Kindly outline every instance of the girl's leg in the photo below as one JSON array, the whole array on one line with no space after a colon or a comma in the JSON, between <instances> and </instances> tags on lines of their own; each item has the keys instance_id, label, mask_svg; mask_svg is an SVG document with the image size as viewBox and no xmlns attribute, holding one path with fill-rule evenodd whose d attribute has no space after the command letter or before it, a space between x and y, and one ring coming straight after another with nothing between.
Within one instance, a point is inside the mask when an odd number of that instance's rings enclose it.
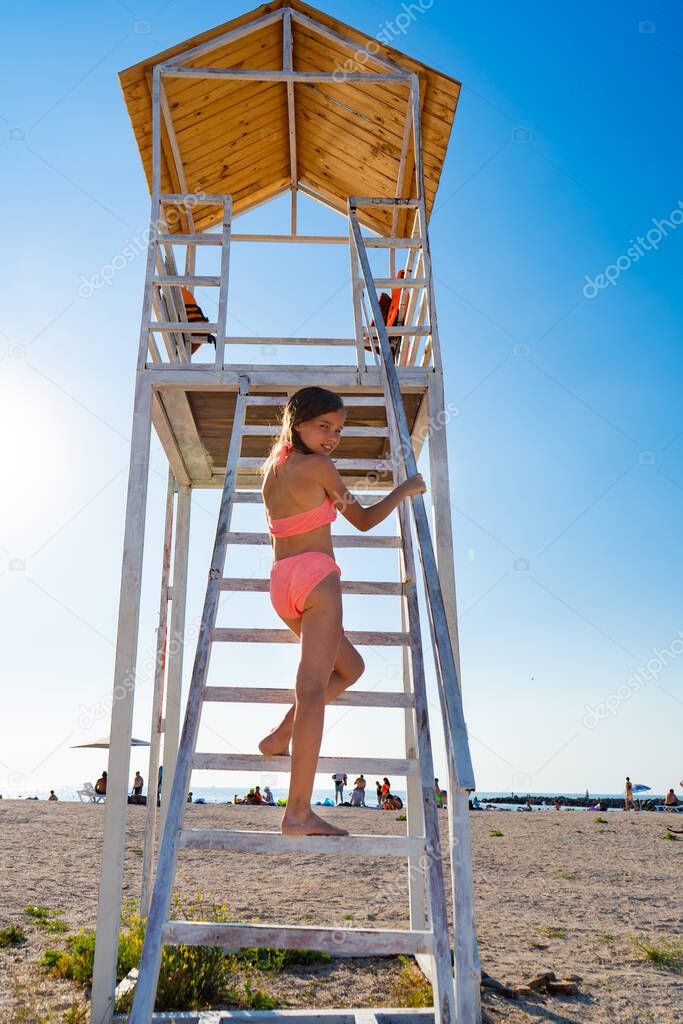
<instances>
[{"instance_id":1,"label":"girl's leg","mask_svg":"<svg viewBox=\"0 0 683 1024\"><path fill-rule=\"evenodd\" d=\"M364 671L365 665L363 659L343 633L334 666L327 685L325 702L330 703L342 692L355 683ZM266 756L288 755L296 706L292 706L281 721L259 744L259 750ZM300 637L302 618L292 620L282 620ZM335 804L336 802L336 786L335 788Z\"/></svg>"},{"instance_id":2,"label":"girl's leg","mask_svg":"<svg viewBox=\"0 0 683 1024\"><path fill-rule=\"evenodd\" d=\"M327 576L308 595L301 620L301 658L296 681L296 699L292 732L292 754L290 786L287 804L281 825L283 834L296 835L316 834L345 835L345 830L336 828L313 813L310 803L322 736L327 685L338 653L342 635L342 609L339 576L335 573Z\"/></svg>"}]
</instances>

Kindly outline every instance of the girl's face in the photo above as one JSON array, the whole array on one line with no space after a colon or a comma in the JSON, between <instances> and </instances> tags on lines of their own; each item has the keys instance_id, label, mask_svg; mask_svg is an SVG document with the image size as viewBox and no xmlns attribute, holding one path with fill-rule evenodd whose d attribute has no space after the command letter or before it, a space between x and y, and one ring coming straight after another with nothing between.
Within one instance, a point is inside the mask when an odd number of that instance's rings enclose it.
<instances>
[{"instance_id":1,"label":"girl's face","mask_svg":"<svg viewBox=\"0 0 683 1024\"><path fill-rule=\"evenodd\" d=\"M330 456L340 443L341 434L346 418L346 410L342 409L338 411L325 413L312 419L299 423L296 428L303 442L311 451Z\"/></svg>"}]
</instances>

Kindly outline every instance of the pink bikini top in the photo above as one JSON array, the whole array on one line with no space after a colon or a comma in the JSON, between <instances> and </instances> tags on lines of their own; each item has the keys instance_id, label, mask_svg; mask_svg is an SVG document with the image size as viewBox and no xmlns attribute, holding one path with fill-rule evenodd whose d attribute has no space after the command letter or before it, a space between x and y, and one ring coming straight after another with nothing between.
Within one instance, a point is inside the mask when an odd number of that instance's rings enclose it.
<instances>
[{"instance_id":1,"label":"pink bikini top","mask_svg":"<svg viewBox=\"0 0 683 1024\"><path fill-rule=\"evenodd\" d=\"M290 516L272 520L268 517L268 528L273 537L287 537L307 532L332 522L336 519L337 511L331 499L328 497L317 507Z\"/></svg>"},{"instance_id":2,"label":"pink bikini top","mask_svg":"<svg viewBox=\"0 0 683 1024\"><path fill-rule=\"evenodd\" d=\"M275 537L286 537L304 533L333 522L337 516L337 511L331 499L327 496L322 503L314 508L289 516L271 520L266 510L269 533ZM292 444L285 444L277 455L276 464L283 464L292 448Z\"/></svg>"}]
</instances>

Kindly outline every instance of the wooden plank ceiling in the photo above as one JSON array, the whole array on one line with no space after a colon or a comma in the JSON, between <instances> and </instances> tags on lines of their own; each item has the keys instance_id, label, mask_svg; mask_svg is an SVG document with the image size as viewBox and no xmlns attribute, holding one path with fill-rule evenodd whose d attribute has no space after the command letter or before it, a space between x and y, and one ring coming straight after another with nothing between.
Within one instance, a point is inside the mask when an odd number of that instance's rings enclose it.
<instances>
[{"instance_id":1,"label":"wooden plank ceiling","mask_svg":"<svg viewBox=\"0 0 683 1024\"><path fill-rule=\"evenodd\" d=\"M294 84L297 180L291 177L287 93L286 83L243 82L189 78L163 78L187 191L232 194L235 214L270 199L284 189L299 183L316 191L332 205L345 209L348 195L395 197L401 178L401 158L409 98L407 85L335 82ZM297 0L275 0L240 17L183 42L120 73L120 80L150 190L152 155L151 79L153 66L270 13L287 7L346 37L356 46L368 46L420 77L426 205L428 213L433 205L458 99L460 83ZM187 62L188 66L249 70L281 70L283 65L283 24L281 18ZM293 65L295 71L387 71L383 65L357 60L351 47L323 37L314 28L292 19ZM166 131L162 130L161 188L165 192L184 192L173 161L171 144ZM385 234L391 230L391 212L370 209L360 216L366 225ZM221 219L218 209L205 207L194 211L195 228L206 229ZM415 196L412 141L399 194Z\"/></svg>"}]
</instances>

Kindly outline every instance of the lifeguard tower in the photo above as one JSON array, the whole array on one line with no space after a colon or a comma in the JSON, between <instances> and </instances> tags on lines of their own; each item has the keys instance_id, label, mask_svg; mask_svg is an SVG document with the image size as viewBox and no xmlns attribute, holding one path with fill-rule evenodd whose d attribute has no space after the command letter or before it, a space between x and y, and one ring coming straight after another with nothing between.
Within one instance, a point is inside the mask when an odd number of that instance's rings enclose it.
<instances>
[{"instance_id":1,"label":"lifeguard tower","mask_svg":"<svg viewBox=\"0 0 683 1024\"><path fill-rule=\"evenodd\" d=\"M427 229L459 95L459 82L393 49L385 29L376 40L296 0L276 0L130 67L119 76L151 193L151 216L136 379L125 528L91 1021L110 1024L114 1006L150 445L152 426L168 458L169 474L152 717L141 906L149 921L131 1017L133 1024L181 1017L153 1013L162 944L216 945L228 949L270 945L358 956L413 954L433 982L435 1024L472 1024L479 1021L479 966L473 916L468 801L474 782L462 709L442 362ZM267 578L229 576L230 547L268 545L267 533L231 531L232 509L249 504L260 527L259 468L278 430L279 410L292 392L309 383L328 387L343 396L349 414L335 465L365 504L416 471L416 459L425 444L429 460L431 524L421 494L402 504L393 533L335 536L335 547L396 549L397 575L389 581L342 580L344 600L383 595L397 598L400 629L346 631L352 643L401 647L404 680L395 692L350 689L337 700L370 716L386 708L403 709L405 757L395 759L320 757L319 770L378 773L406 779L407 821L405 836L284 837L274 832L184 828L183 815L192 769L289 771L289 758L197 750L198 728L218 703L291 703L293 691L250 686L241 661L229 679L208 680L213 644L278 644L296 641L290 631L217 625L218 598L227 591L268 594ZM262 853L309 852L321 857L392 856L408 866L410 926L406 929L286 927L277 921L253 925L167 920L176 864L183 850L232 850L254 859ZM230 260L234 245L345 246L349 255L353 336L315 337L254 337L228 333ZM180 730L190 505L193 490L221 488L221 502L182 734ZM452 913L448 915L438 826L422 638L433 651L448 767L448 850L452 883ZM291 196L291 228L284 234L242 234L234 229L239 216L284 194ZM297 204L304 195L339 214L339 234L308 236L297 231ZM293 354L292 362L250 363L246 345ZM217 314L203 321L192 304L199 289L213 289ZM160 820L153 796L160 758L164 768ZM191 1014L192 1021L243 1020L244 1014ZM344 1010L344 1020L374 1020L372 1010ZM330 363L310 365L311 346L326 350ZM421 629L417 590L424 593L428 628Z\"/></svg>"}]
</instances>

